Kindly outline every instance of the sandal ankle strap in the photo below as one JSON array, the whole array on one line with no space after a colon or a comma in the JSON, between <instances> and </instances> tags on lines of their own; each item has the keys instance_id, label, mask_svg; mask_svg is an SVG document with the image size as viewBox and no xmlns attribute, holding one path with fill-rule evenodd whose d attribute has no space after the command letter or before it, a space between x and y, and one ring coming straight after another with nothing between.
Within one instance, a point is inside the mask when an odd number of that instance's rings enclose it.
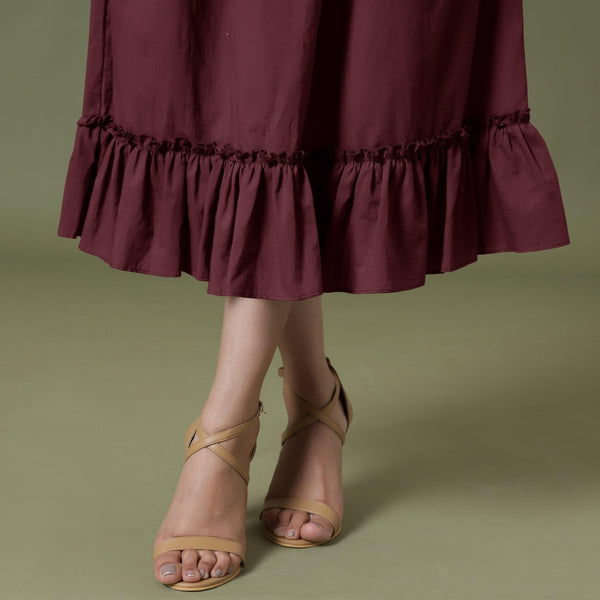
<instances>
[{"instance_id":1,"label":"sandal ankle strap","mask_svg":"<svg viewBox=\"0 0 600 600\"><path fill-rule=\"evenodd\" d=\"M265 412L262 401L259 401L257 410L253 417L238 425L210 434L205 431L200 421L200 416L197 417L187 429L185 435L185 448L184 463L188 460L190 456L201 449L206 447L233 467L244 480L247 486L249 482L249 473L232 452L222 446L220 442L239 436L251 426L252 422L259 418L260 414ZM252 459L256 450L256 442L251 452L250 459ZM196 435L196 440L192 441Z\"/></svg>"},{"instance_id":2,"label":"sandal ankle strap","mask_svg":"<svg viewBox=\"0 0 600 600\"><path fill-rule=\"evenodd\" d=\"M295 402L303 407L308 414L289 427L282 433L281 440L281 445L290 437L296 433L318 421L323 423L338 435L343 445L346 437L346 433L335 420L330 417L329 413L334 410L335 402L339 395L347 420L347 431L352 418L352 408L336 371L331 364L330 359L326 357L327 362L335 380L335 389L328 403L322 407L318 407L306 400L290 388L284 380L284 388L288 389ZM284 366L278 367L278 375L283 378L284 376Z\"/></svg>"}]
</instances>

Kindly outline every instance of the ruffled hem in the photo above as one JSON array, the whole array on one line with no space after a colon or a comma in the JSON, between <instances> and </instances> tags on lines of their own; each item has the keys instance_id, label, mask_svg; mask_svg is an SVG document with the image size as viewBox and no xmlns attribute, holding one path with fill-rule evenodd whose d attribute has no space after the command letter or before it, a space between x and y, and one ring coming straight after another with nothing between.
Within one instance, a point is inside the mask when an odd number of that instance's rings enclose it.
<instances>
[{"instance_id":1,"label":"ruffled hem","mask_svg":"<svg viewBox=\"0 0 600 600\"><path fill-rule=\"evenodd\" d=\"M83 116L78 120L74 148L67 172L58 236L80 239L79 250L98 256L115 269L176 278L184 272L207 284L207 294L282 300L300 300L328 292L381 293L412 289L424 285L426 275L454 271L476 261L479 254L506 252L528 252L559 247L570 243L557 175L544 139L529 120L530 108L509 113L465 120L460 128L429 138L373 149L322 149L275 153L260 149L245 151L213 142L198 144L182 138L162 140L128 131L114 122L110 115Z\"/></svg>"}]
</instances>

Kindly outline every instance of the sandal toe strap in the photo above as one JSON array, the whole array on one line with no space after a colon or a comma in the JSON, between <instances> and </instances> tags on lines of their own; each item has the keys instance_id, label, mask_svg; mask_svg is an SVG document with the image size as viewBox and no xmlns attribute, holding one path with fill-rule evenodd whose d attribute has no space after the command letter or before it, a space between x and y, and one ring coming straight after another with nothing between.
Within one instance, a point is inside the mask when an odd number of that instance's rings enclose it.
<instances>
[{"instance_id":1,"label":"sandal toe strap","mask_svg":"<svg viewBox=\"0 0 600 600\"><path fill-rule=\"evenodd\" d=\"M200 550L204 549L234 553L241 557L241 565L245 566L245 546L237 541L226 538L211 536L178 536L168 538L157 543L154 547L153 556L153 560L160 554L167 551L176 550L183 550L192 548Z\"/></svg>"},{"instance_id":2,"label":"sandal toe strap","mask_svg":"<svg viewBox=\"0 0 600 600\"><path fill-rule=\"evenodd\" d=\"M307 512L316 514L325 518L330 521L333 527L332 536L337 534L341 528L341 522L337 513L329 506L323 502L311 499L292 497L273 497L265 500L261 513L260 518L262 518L262 512L271 508L286 508L294 510L302 510Z\"/></svg>"}]
</instances>

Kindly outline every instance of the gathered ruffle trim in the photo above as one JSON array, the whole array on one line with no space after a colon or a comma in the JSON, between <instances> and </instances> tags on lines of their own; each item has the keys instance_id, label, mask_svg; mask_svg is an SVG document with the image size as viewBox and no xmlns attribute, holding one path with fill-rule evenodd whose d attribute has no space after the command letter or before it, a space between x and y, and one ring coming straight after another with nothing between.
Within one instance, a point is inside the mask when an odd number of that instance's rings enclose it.
<instances>
[{"instance_id":1,"label":"gathered ruffle trim","mask_svg":"<svg viewBox=\"0 0 600 600\"><path fill-rule=\"evenodd\" d=\"M197 143L181 137L163 141L122 128L108 115L82 116L78 121L75 143L67 172L58 235L73 238L81 235L80 250L96 255L116 269L176 278L183 272L208 283L207 293L281 300L300 300L326 292L377 293L407 290L424 285L426 274L450 272L476 261L479 254L510 251L523 252L553 248L570 243L557 175L544 139L530 121L529 107L504 114L466 119L459 128L427 138L371 149L303 149L275 154L264 149L240 150L229 144Z\"/></svg>"},{"instance_id":2,"label":"gathered ruffle trim","mask_svg":"<svg viewBox=\"0 0 600 600\"><path fill-rule=\"evenodd\" d=\"M382 146L376 149L335 149L327 148L312 150L301 149L276 153L261 149L248 151L234 148L230 143L221 145L216 142L198 143L182 137L177 137L171 140L165 139L159 140L147 134L134 133L115 123L111 115L99 115L83 116L77 121L77 125L94 128L101 127L118 141L150 152L163 153L167 151L218 157L223 160L247 163L258 162L272 166L278 164L298 165L307 162L337 161L344 163L369 161L381 163L391 159L414 159L421 153L426 152L433 146L440 148L446 148L457 143L462 138L470 138L477 129L494 127L501 128L518 123L527 123L530 119L530 109L528 108L501 115L493 115L482 118L467 118L461 127L435 136L415 140L392 146Z\"/></svg>"}]
</instances>

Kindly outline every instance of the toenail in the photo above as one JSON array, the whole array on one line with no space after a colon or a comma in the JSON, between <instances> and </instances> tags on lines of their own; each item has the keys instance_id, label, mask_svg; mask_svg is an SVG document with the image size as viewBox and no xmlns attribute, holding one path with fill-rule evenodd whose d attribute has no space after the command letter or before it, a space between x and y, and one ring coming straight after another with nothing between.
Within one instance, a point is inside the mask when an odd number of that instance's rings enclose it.
<instances>
[{"instance_id":1,"label":"toenail","mask_svg":"<svg viewBox=\"0 0 600 600\"><path fill-rule=\"evenodd\" d=\"M289 537L294 537L296 535L296 531L293 529L289 530L288 530L286 534Z\"/></svg>"},{"instance_id":2,"label":"toenail","mask_svg":"<svg viewBox=\"0 0 600 600\"><path fill-rule=\"evenodd\" d=\"M281 527L277 527L274 531L275 534L281 536L284 534L284 528L280 526Z\"/></svg>"},{"instance_id":3,"label":"toenail","mask_svg":"<svg viewBox=\"0 0 600 600\"><path fill-rule=\"evenodd\" d=\"M201 576L203 579L207 577L207 574L205 570L204 569L200 569L200 572Z\"/></svg>"},{"instance_id":4,"label":"toenail","mask_svg":"<svg viewBox=\"0 0 600 600\"><path fill-rule=\"evenodd\" d=\"M218 568L215 573L215 577L221 577L223 574L222 569Z\"/></svg>"},{"instance_id":5,"label":"toenail","mask_svg":"<svg viewBox=\"0 0 600 600\"><path fill-rule=\"evenodd\" d=\"M171 564L165 564L167 565L163 565L160 569L160 576L164 576L177 573L177 569L175 565Z\"/></svg>"},{"instance_id":6,"label":"toenail","mask_svg":"<svg viewBox=\"0 0 600 600\"><path fill-rule=\"evenodd\" d=\"M189 577L193 577L195 575L195 571L193 570L187 570L186 572L186 576Z\"/></svg>"},{"instance_id":7,"label":"toenail","mask_svg":"<svg viewBox=\"0 0 600 600\"><path fill-rule=\"evenodd\" d=\"M315 515L311 513L309 513L310 518L311 520L310 522L316 525L320 528L322 528L322 524L319 523L315 521L312 521L312 519Z\"/></svg>"}]
</instances>

